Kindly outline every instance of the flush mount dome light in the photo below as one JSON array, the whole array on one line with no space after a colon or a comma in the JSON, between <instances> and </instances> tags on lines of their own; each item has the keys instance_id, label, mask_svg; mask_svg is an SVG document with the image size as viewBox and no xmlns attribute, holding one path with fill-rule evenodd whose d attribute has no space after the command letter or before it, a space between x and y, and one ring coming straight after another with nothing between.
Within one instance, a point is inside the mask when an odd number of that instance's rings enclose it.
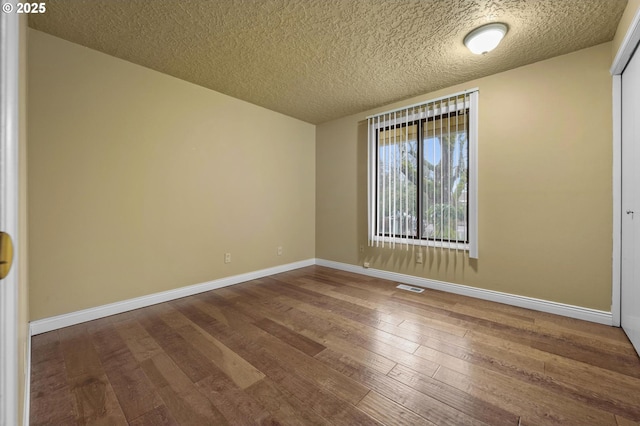
<instances>
[{"instance_id":1,"label":"flush mount dome light","mask_svg":"<svg viewBox=\"0 0 640 426\"><path fill-rule=\"evenodd\" d=\"M464 41L465 46L473 53L478 54L484 54L496 48L507 32L508 28L504 23L492 23L490 24L484 25L473 30L465 36Z\"/></svg>"}]
</instances>

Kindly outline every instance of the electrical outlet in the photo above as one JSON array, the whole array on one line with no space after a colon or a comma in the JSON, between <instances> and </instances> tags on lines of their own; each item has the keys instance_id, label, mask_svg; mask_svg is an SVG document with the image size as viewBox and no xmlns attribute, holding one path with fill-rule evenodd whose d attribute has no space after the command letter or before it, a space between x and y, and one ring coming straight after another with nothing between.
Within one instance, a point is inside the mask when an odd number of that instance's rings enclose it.
<instances>
[{"instance_id":1,"label":"electrical outlet","mask_svg":"<svg viewBox=\"0 0 640 426\"><path fill-rule=\"evenodd\" d=\"M225 253L224 259L224 263L231 263L231 253Z\"/></svg>"},{"instance_id":2,"label":"electrical outlet","mask_svg":"<svg viewBox=\"0 0 640 426\"><path fill-rule=\"evenodd\" d=\"M283 250L282 246L278 246L277 249L277 255L280 256L282 255L283 251Z\"/></svg>"},{"instance_id":3,"label":"electrical outlet","mask_svg":"<svg viewBox=\"0 0 640 426\"><path fill-rule=\"evenodd\" d=\"M364 253L364 245L360 245L359 249L360 253Z\"/></svg>"},{"instance_id":4,"label":"electrical outlet","mask_svg":"<svg viewBox=\"0 0 640 426\"><path fill-rule=\"evenodd\" d=\"M423 263L423 253L421 252L417 252L416 257L416 263L421 264Z\"/></svg>"}]
</instances>

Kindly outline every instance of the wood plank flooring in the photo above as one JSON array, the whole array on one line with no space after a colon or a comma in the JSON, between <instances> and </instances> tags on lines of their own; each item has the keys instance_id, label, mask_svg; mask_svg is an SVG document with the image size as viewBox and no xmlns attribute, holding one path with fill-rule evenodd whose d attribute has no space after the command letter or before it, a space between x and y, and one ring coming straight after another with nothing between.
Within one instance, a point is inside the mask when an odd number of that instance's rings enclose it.
<instances>
[{"instance_id":1,"label":"wood plank flooring","mask_svg":"<svg viewBox=\"0 0 640 426\"><path fill-rule=\"evenodd\" d=\"M638 425L640 421L640 360L620 329L430 290L419 295L396 289L393 282L313 266L34 336L32 342L31 425L249 425L253 424L286 425Z\"/></svg>"}]
</instances>

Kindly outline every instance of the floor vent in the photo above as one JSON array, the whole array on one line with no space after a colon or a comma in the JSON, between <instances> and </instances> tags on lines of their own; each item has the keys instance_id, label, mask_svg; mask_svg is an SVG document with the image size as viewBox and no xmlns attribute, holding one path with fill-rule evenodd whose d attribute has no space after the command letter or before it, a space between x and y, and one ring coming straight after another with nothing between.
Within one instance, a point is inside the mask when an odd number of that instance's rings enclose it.
<instances>
[{"instance_id":1,"label":"floor vent","mask_svg":"<svg viewBox=\"0 0 640 426\"><path fill-rule=\"evenodd\" d=\"M397 284L397 288L408 291L416 293L421 293L425 290L422 288L414 287L407 285L403 284L399 284L398 286Z\"/></svg>"}]
</instances>

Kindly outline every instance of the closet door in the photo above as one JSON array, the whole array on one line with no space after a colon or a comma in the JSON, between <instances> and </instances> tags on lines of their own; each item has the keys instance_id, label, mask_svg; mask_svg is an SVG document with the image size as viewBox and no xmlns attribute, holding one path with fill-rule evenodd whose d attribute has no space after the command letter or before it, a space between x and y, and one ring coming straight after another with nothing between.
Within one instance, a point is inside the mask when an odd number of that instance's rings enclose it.
<instances>
[{"instance_id":1,"label":"closet door","mask_svg":"<svg viewBox=\"0 0 640 426\"><path fill-rule=\"evenodd\" d=\"M622 243L621 288L621 325L638 353L640 353L640 55L637 51L631 59L622 75L622 232L621 239Z\"/></svg>"}]
</instances>

